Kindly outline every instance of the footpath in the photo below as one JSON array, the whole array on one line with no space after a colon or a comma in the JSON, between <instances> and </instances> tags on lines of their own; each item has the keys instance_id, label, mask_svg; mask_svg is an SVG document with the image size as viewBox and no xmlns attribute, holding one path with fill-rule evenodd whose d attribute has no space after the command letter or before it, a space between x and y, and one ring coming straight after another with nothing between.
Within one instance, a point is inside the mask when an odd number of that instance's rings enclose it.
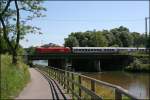
<instances>
[{"instance_id":1,"label":"footpath","mask_svg":"<svg viewBox=\"0 0 150 100\"><path fill-rule=\"evenodd\" d=\"M31 77L31 79L29 83L27 85L19 95L17 98L14 99L53 99L52 96L52 95L49 83L48 82L42 75L42 74L33 68L29 68L30 73Z\"/></svg>"}]
</instances>

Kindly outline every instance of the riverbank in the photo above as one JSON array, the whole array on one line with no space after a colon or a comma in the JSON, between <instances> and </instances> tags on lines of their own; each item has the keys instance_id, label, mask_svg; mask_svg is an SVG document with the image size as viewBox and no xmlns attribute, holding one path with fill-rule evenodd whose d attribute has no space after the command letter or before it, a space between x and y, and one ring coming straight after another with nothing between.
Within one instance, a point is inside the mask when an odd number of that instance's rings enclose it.
<instances>
[{"instance_id":1,"label":"riverbank","mask_svg":"<svg viewBox=\"0 0 150 100\"><path fill-rule=\"evenodd\" d=\"M150 60L148 54L135 54L135 53L131 55L133 60L132 61L129 65L130 66L125 67L125 69L123 70L130 72L142 72L146 73L144 72L149 73L150 71Z\"/></svg>"},{"instance_id":2,"label":"riverbank","mask_svg":"<svg viewBox=\"0 0 150 100\"><path fill-rule=\"evenodd\" d=\"M26 85L29 81L30 80L30 76L28 68L28 66L24 64L22 60L20 58L17 65L13 65L11 62L11 56L7 55L1 55L1 92L2 90L0 99L14 99Z\"/></svg>"}]
</instances>

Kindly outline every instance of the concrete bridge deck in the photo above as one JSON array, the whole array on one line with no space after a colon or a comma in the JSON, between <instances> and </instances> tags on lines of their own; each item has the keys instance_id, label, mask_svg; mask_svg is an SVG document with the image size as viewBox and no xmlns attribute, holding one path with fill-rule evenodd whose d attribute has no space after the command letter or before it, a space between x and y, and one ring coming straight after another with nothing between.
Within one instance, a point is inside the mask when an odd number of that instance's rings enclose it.
<instances>
[{"instance_id":1,"label":"concrete bridge deck","mask_svg":"<svg viewBox=\"0 0 150 100\"><path fill-rule=\"evenodd\" d=\"M31 79L29 83L27 85L19 95L19 96L14 99L20 99L18 100L23 99L55 99L57 98L53 98L55 97L53 96L57 94L53 94L53 91L51 86L48 81L44 78L42 74L33 68L30 68L29 71L30 71ZM66 99L70 99L70 97L67 93L66 95L65 92L62 87L57 83L59 82L56 82L65 95ZM58 94L57 95L59 99L63 99L63 98L59 92L58 93L58 89L56 90ZM54 88L56 88L56 84L52 83L54 84Z\"/></svg>"}]
</instances>

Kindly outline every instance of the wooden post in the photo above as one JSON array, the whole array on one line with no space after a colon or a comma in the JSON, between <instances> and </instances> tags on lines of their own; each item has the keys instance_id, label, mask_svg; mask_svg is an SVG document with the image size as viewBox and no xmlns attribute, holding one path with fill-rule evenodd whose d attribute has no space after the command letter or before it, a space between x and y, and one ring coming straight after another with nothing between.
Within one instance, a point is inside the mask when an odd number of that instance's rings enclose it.
<instances>
[{"instance_id":1,"label":"wooden post","mask_svg":"<svg viewBox=\"0 0 150 100\"><path fill-rule=\"evenodd\" d=\"M91 80L91 89L94 93L95 91L95 81L93 80ZM93 99L95 98L91 96L91 99Z\"/></svg>"},{"instance_id":2,"label":"wooden post","mask_svg":"<svg viewBox=\"0 0 150 100\"><path fill-rule=\"evenodd\" d=\"M69 72L67 72L67 93L69 93Z\"/></svg>"},{"instance_id":3,"label":"wooden post","mask_svg":"<svg viewBox=\"0 0 150 100\"><path fill-rule=\"evenodd\" d=\"M66 87L66 81L65 76L66 78L65 72L63 72L63 76L64 76L63 80L64 84L64 90Z\"/></svg>"},{"instance_id":4,"label":"wooden post","mask_svg":"<svg viewBox=\"0 0 150 100\"><path fill-rule=\"evenodd\" d=\"M51 68L49 68L50 74L51 78L52 77L52 73L50 72L52 72Z\"/></svg>"},{"instance_id":5,"label":"wooden post","mask_svg":"<svg viewBox=\"0 0 150 100\"><path fill-rule=\"evenodd\" d=\"M55 74L54 69L52 69L53 71L53 78L55 78Z\"/></svg>"},{"instance_id":6,"label":"wooden post","mask_svg":"<svg viewBox=\"0 0 150 100\"><path fill-rule=\"evenodd\" d=\"M58 71L59 73L59 84L61 84L61 79L60 70Z\"/></svg>"},{"instance_id":7,"label":"wooden post","mask_svg":"<svg viewBox=\"0 0 150 100\"><path fill-rule=\"evenodd\" d=\"M56 78L59 83L59 77L57 69L56 71Z\"/></svg>"},{"instance_id":8,"label":"wooden post","mask_svg":"<svg viewBox=\"0 0 150 100\"><path fill-rule=\"evenodd\" d=\"M56 72L54 68L54 77L56 80Z\"/></svg>"},{"instance_id":9,"label":"wooden post","mask_svg":"<svg viewBox=\"0 0 150 100\"><path fill-rule=\"evenodd\" d=\"M60 83L59 80L60 82L59 77L59 71L57 69L57 75L58 83Z\"/></svg>"},{"instance_id":10,"label":"wooden post","mask_svg":"<svg viewBox=\"0 0 150 100\"><path fill-rule=\"evenodd\" d=\"M116 89L115 90L115 100L121 100L122 98L122 96L120 92Z\"/></svg>"},{"instance_id":11,"label":"wooden post","mask_svg":"<svg viewBox=\"0 0 150 100\"><path fill-rule=\"evenodd\" d=\"M48 74L50 78L50 68L48 68Z\"/></svg>"},{"instance_id":12,"label":"wooden post","mask_svg":"<svg viewBox=\"0 0 150 100\"><path fill-rule=\"evenodd\" d=\"M94 93L95 91L95 81L93 80L91 80L91 89Z\"/></svg>"},{"instance_id":13,"label":"wooden post","mask_svg":"<svg viewBox=\"0 0 150 100\"><path fill-rule=\"evenodd\" d=\"M73 90L72 95L72 99L74 95L73 96L74 88L74 83L72 82L72 92ZM72 72L71 77L72 75L72 81L75 81L74 80L74 74Z\"/></svg>"},{"instance_id":14,"label":"wooden post","mask_svg":"<svg viewBox=\"0 0 150 100\"><path fill-rule=\"evenodd\" d=\"M81 76L79 74L78 79L78 81L80 85L82 85L81 80ZM79 95L81 98L81 90L79 86Z\"/></svg>"},{"instance_id":15,"label":"wooden post","mask_svg":"<svg viewBox=\"0 0 150 100\"><path fill-rule=\"evenodd\" d=\"M60 80L60 84L62 85L62 73L59 69L59 73L60 77L59 76Z\"/></svg>"},{"instance_id":16,"label":"wooden post","mask_svg":"<svg viewBox=\"0 0 150 100\"><path fill-rule=\"evenodd\" d=\"M54 79L54 73L52 68L51 70L51 74Z\"/></svg>"}]
</instances>

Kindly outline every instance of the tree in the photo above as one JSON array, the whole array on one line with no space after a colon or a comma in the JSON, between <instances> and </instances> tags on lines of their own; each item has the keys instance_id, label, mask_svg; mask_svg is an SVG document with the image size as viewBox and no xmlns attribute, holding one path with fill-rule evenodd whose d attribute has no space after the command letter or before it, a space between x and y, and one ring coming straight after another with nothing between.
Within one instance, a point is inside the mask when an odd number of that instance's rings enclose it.
<instances>
[{"instance_id":1,"label":"tree","mask_svg":"<svg viewBox=\"0 0 150 100\"><path fill-rule=\"evenodd\" d=\"M69 37L65 39L65 44L69 46L71 43L71 46L73 46L73 42L71 42L72 40L77 41L79 42L77 44L82 47L102 47L106 46L117 47L128 47L132 46L135 47L139 47L144 46L146 40L145 35L135 32L130 32L128 28L121 26L120 27L109 30L98 31L94 30L93 31L77 32L72 33L68 36ZM70 44L69 42L70 40Z\"/></svg>"},{"instance_id":2,"label":"tree","mask_svg":"<svg viewBox=\"0 0 150 100\"><path fill-rule=\"evenodd\" d=\"M95 31L93 35L95 36L93 41L95 44L96 47L104 47L105 45L105 48L108 44L107 41L105 37L101 31L97 31L96 33ZM96 42L94 42L94 41L95 41Z\"/></svg>"},{"instance_id":3,"label":"tree","mask_svg":"<svg viewBox=\"0 0 150 100\"><path fill-rule=\"evenodd\" d=\"M115 46L115 36L112 34L114 33L112 33L107 30L103 30L102 32L106 39L108 44L108 46Z\"/></svg>"},{"instance_id":4,"label":"tree","mask_svg":"<svg viewBox=\"0 0 150 100\"><path fill-rule=\"evenodd\" d=\"M142 42L140 38L141 38L141 37L140 33L134 32L132 32L131 35L133 38L133 44L131 44L135 47L137 47L141 46Z\"/></svg>"},{"instance_id":5,"label":"tree","mask_svg":"<svg viewBox=\"0 0 150 100\"><path fill-rule=\"evenodd\" d=\"M35 52L35 47L31 46L31 47L25 49L25 52L28 54L34 54Z\"/></svg>"},{"instance_id":6,"label":"tree","mask_svg":"<svg viewBox=\"0 0 150 100\"><path fill-rule=\"evenodd\" d=\"M119 37L122 43L123 47L128 47L132 45L132 39L130 35L128 34L130 33L125 32L121 32L120 37Z\"/></svg>"},{"instance_id":7,"label":"tree","mask_svg":"<svg viewBox=\"0 0 150 100\"><path fill-rule=\"evenodd\" d=\"M78 47L79 45L79 43L77 39L75 39L77 38L73 36L69 36L69 37L65 39L65 44L63 44L67 47Z\"/></svg>"},{"instance_id":8,"label":"tree","mask_svg":"<svg viewBox=\"0 0 150 100\"><path fill-rule=\"evenodd\" d=\"M122 42L119 37L120 37L120 33L117 28L113 28L115 29L111 29L110 31L114 36L115 38L113 46L114 45L119 45L117 46L122 47L123 46Z\"/></svg>"},{"instance_id":9,"label":"tree","mask_svg":"<svg viewBox=\"0 0 150 100\"><path fill-rule=\"evenodd\" d=\"M32 26L28 25L27 24L28 21L30 21L35 18L39 17L43 17L42 13L40 12L44 10L45 11L46 9L40 5L43 2L39 0L38 1L30 0L32 1L26 0L19 1L15 0L14 1L10 0L6 1L8 2L1 1L1 3L0 3L2 8L0 14L0 19L2 26L2 30L3 36L7 44L12 55L12 63L16 64L17 62L17 54L19 47L19 43L20 39L23 39L24 35L26 35L28 33L37 33L35 32L42 33L38 31L41 30L37 27ZM23 13L26 12L27 14L26 18L25 19L21 19L21 14ZM14 41L14 43L13 45L11 41Z\"/></svg>"},{"instance_id":10,"label":"tree","mask_svg":"<svg viewBox=\"0 0 150 100\"><path fill-rule=\"evenodd\" d=\"M131 46L132 42L132 37L130 36L130 32L128 28L121 26L119 28L115 28L109 31L111 31L112 32L116 39L115 42L115 44L117 44L121 47L127 47Z\"/></svg>"}]
</instances>

